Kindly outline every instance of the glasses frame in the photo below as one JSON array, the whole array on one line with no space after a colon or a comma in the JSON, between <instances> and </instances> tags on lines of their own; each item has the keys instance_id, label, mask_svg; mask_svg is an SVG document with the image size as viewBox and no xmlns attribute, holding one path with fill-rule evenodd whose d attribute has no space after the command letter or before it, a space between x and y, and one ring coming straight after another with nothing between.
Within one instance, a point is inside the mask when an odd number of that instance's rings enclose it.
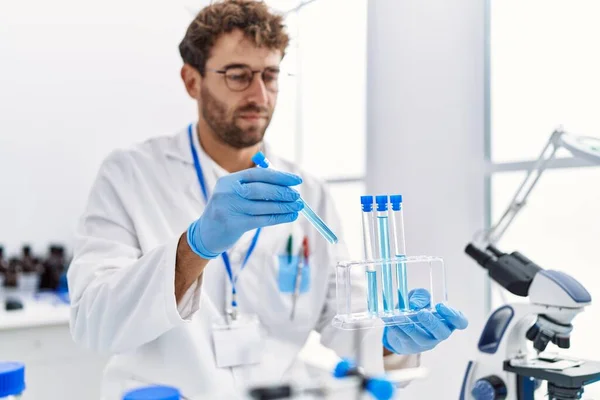
<instances>
[{"instance_id":1,"label":"glasses frame","mask_svg":"<svg viewBox=\"0 0 600 400\"><path fill-rule=\"evenodd\" d=\"M270 67L260 70L252 70L249 66L245 65L232 65L221 69L205 68L205 71L208 71L220 74L222 75L226 85L228 89L234 92L242 92L246 90L251 86L254 79L254 75L261 73L261 79L267 91L274 93L279 93L279 80L282 74L281 70ZM249 80L247 86L242 89L235 89L230 87L226 74L229 70L233 69L244 69L248 71L252 74L252 79ZM273 90L268 87L265 81L265 72L278 72L277 85L277 89ZM284 76L293 76L293 74L288 73L284 73Z\"/></svg>"}]
</instances>

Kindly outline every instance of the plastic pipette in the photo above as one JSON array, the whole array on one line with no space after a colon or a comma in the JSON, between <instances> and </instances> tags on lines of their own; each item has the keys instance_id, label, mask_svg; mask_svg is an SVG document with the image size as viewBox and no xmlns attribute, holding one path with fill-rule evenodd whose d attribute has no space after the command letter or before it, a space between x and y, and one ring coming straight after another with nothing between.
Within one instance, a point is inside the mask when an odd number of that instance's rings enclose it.
<instances>
[{"instance_id":1,"label":"plastic pipette","mask_svg":"<svg viewBox=\"0 0 600 400\"><path fill-rule=\"evenodd\" d=\"M321 234L329 243L334 244L338 242L338 238L333 232L325 223L309 206L304 199L300 198L300 199L304 204L304 208L300 212ZM260 168L269 168L270 163L266 157L263 153L259 151L252 157L252 161Z\"/></svg>"}]
</instances>

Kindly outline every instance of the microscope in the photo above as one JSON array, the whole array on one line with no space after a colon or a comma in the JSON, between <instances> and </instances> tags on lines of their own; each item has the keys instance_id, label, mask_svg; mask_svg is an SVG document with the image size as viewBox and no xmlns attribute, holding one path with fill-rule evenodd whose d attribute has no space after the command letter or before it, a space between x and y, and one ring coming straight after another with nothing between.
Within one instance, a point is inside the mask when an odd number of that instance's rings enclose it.
<instances>
[{"instance_id":1,"label":"microscope","mask_svg":"<svg viewBox=\"0 0 600 400\"><path fill-rule=\"evenodd\" d=\"M582 284L564 272L545 270L519 252L505 253L499 250L496 244L524 205L527 198L543 172L554 158L558 148L565 147L573 156L600 165L600 138L574 136L559 129L554 131L539 158L533 165L499 222L467 245L465 252L481 266L488 271L488 275L501 286L517 296L528 297L529 303L515 303L502 306L491 313L484 327L478 343L477 359L468 363L461 388L460 400L534 400L534 392L547 381L547 395L550 400L563 400L580 399L583 393L584 386L600 380L600 362L585 360L543 353L550 342L562 349L569 348L573 319L591 303L591 296Z\"/></svg>"},{"instance_id":2,"label":"microscope","mask_svg":"<svg viewBox=\"0 0 600 400\"><path fill-rule=\"evenodd\" d=\"M552 355L546 356L542 353L550 342L563 349L570 348L570 334L573 328L572 319L591 303L591 296L579 282L567 274L557 271L543 269L517 251L507 255L490 244L483 250L470 243L464 251L488 271L490 277L513 294L529 298L529 303L517 303L505 305L497 309L490 315L479 340L477 360L469 362L462 385L460 400L533 400L535 391L543 381L547 381L549 400L580 399L585 385L600 380L600 363Z\"/></svg>"}]
</instances>

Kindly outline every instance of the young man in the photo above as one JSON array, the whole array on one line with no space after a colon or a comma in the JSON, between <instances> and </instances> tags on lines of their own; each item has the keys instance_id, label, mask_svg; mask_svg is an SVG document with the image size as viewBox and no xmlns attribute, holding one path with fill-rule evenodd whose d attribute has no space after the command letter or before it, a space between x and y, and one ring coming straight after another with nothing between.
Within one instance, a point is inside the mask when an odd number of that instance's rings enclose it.
<instances>
[{"instance_id":1,"label":"young man","mask_svg":"<svg viewBox=\"0 0 600 400\"><path fill-rule=\"evenodd\" d=\"M312 329L320 332L322 343L342 356L352 355L355 345L353 333L338 330L330 325L335 312L335 279L332 268L339 259L347 258L344 244L329 245L305 219L296 220L303 205L299 200L299 193L338 234L342 226L323 183L273 154L262 141L275 107L278 90L279 66L289 41L281 17L271 13L264 3L248 0L230 0L211 4L200 12L189 27L180 47L184 64L180 74L189 96L198 104L198 120L173 136L154 138L125 151L115 151L102 164L79 227L75 256L68 275L72 299L71 331L76 342L113 356L104 374L103 397L116 400L130 387L151 383L177 386L187 398L210 395L220 399L249 385L305 377L306 370L297 357ZM444 320L423 309L418 316L421 324L371 331L361 339L365 368L373 371L417 365L417 354L430 349L449 336L455 328L465 328L467 323L461 313L439 304L438 311ZM292 298L288 285L296 268L290 268L288 250L294 256L300 251L305 237L311 252L302 278L301 291L291 320ZM273 166L269 169L255 169L251 157L259 150L265 151ZM429 302L428 297L413 296L412 306L422 307ZM353 288L357 297L366 295L359 280Z\"/></svg>"}]
</instances>

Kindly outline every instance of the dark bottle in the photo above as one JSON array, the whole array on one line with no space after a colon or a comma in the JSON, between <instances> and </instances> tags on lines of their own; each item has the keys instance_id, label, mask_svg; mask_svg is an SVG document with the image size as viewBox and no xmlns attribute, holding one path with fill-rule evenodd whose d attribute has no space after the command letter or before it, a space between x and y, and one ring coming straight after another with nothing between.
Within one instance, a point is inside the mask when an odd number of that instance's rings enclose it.
<instances>
[{"instance_id":1,"label":"dark bottle","mask_svg":"<svg viewBox=\"0 0 600 400\"><path fill-rule=\"evenodd\" d=\"M10 258L8 265L8 269L5 278L4 286L11 288L16 288L19 274L22 270L21 261L17 258Z\"/></svg>"},{"instance_id":2,"label":"dark bottle","mask_svg":"<svg viewBox=\"0 0 600 400\"><path fill-rule=\"evenodd\" d=\"M44 270L43 261L40 259L36 257L33 258L34 271L40 275L42 274Z\"/></svg>"},{"instance_id":3,"label":"dark bottle","mask_svg":"<svg viewBox=\"0 0 600 400\"><path fill-rule=\"evenodd\" d=\"M36 267L35 263L34 258L31 252L31 247L28 245L24 245L22 248L21 263L23 272L26 273L36 272Z\"/></svg>"},{"instance_id":4,"label":"dark bottle","mask_svg":"<svg viewBox=\"0 0 600 400\"><path fill-rule=\"evenodd\" d=\"M0 246L0 291L2 291L1 287L6 285L6 276L8 272L8 262L5 260L4 255L4 250L3 246ZM1 306L4 307L4 305Z\"/></svg>"},{"instance_id":5,"label":"dark bottle","mask_svg":"<svg viewBox=\"0 0 600 400\"><path fill-rule=\"evenodd\" d=\"M68 293L68 288L67 273L70 262L66 254L64 246L57 246L57 255L59 256L60 266L59 273L60 271L59 280L57 291L64 293Z\"/></svg>"},{"instance_id":6,"label":"dark bottle","mask_svg":"<svg viewBox=\"0 0 600 400\"><path fill-rule=\"evenodd\" d=\"M59 286L61 274L65 271L64 249L62 246L52 245L49 248L49 253L47 258L43 264L43 272L40 281L40 289L56 290Z\"/></svg>"},{"instance_id":7,"label":"dark bottle","mask_svg":"<svg viewBox=\"0 0 600 400\"><path fill-rule=\"evenodd\" d=\"M4 257L4 250L3 246L0 246L0 275L4 276L8 270L8 264Z\"/></svg>"}]
</instances>

